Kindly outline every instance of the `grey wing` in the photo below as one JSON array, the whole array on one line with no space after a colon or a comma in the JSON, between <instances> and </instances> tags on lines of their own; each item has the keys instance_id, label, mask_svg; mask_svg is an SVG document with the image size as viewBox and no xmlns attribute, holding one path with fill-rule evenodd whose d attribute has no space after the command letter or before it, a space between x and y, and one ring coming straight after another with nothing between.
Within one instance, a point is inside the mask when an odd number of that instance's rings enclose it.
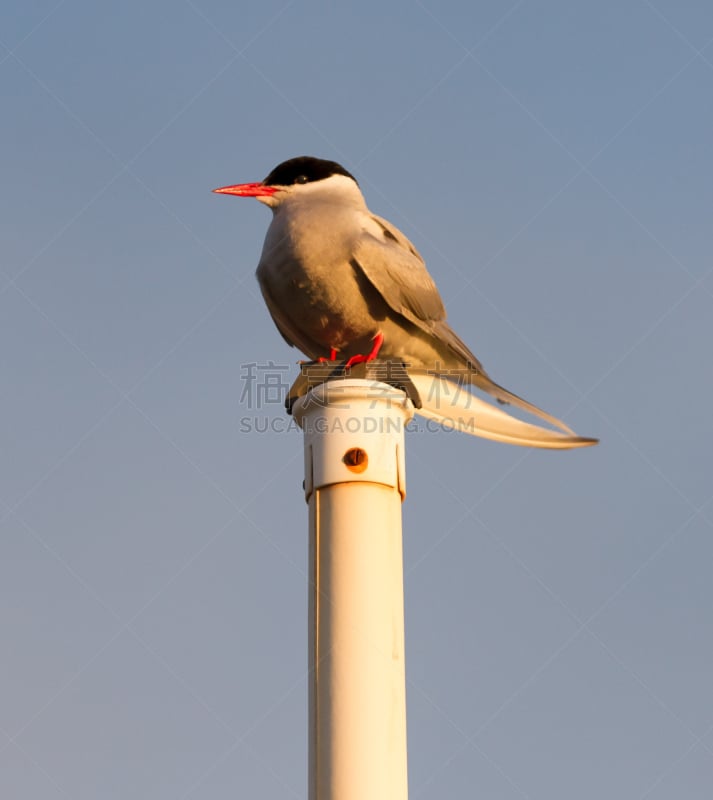
<instances>
[{"instance_id":1,"label":"grey wing","mask_svg":"<svg viewBox=\"0 0 713 800\"><path fill-rule=\"evenodd\" d=\"M393 310L400 314L426 333L441 340L464 362L481 371L482 367L473 354L446 322L446 312L436 285L427 270L424 261L414 246L405 235L387 221L373 214L370 219L378 226L373 233L364 230L354 249L354 262Z\"/></svg>"},{"instance_id":2,"label":"grey wing","mask_svg":"<svg viewBox=\"0 0 713 800\"><path fill-rule=\"evenodd\" d=\"M355 262L391 308L413 323L422 330L442 342L460 359L464 378L474 385L492 395L501 403L510 403L548 421L571 436L572 430L559 420L541 409L492 381L478 360L447 323L445 309L435 284L427 271L423 260L409 240L388 222L373 215L372 220L382 229L383 240L366 231L360 237L355 252ZM449 366L449 374L455 374Z\"/></svg>"},{"instance_id":3,"label":"grey wing","mask_svg":"<svg viewBox=\"0 0 713 800\"><path fill-rule=\"evenodd\" d=\"M423 323L445 319L446 313L436 285L427 270L424 261L413 245L399 230L378 216L372 215L371 220L377 224L374 233L365 230L359 237L354 249L354 261L392 309L423 329L431 330L431 326Z\"/></svg>"}]
</instances>

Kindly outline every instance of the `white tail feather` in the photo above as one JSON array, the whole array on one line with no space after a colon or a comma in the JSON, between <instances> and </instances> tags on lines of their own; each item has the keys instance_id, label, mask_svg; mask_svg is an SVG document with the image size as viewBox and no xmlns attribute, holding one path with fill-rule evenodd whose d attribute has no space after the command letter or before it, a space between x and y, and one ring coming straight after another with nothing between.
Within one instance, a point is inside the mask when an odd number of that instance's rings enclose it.
<instances>
[{"instance_id":1,"label":"white tail feather","mask_svg":"<svg viewBox=\"0 0 713 800\"><path fill-rule=\"evenodd\" d=\"M415 411L419 415L460 431L496 441L523 446L552 449L568 449L596 445L599 440L562 433L525 422L486 402L461 386L437 376L409 371L409 375L420 396L422 408Z\"/></svg>"}]
</instances>

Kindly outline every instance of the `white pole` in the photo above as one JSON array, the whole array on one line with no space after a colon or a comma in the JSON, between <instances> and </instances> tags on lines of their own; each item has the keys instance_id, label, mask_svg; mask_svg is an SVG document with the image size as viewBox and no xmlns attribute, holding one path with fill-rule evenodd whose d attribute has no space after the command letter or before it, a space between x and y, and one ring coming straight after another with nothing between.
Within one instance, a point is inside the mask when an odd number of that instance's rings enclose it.
<instances>
[{"instance_id":1,"label":"white pole","mask_svg":"<svg viewBox=\"0 0 713 800\"><path fill-rule=\"evenodd\" d=\"M309 800L407 800L406 726L401 502L405 494L404 455L404 429L414 410L403 392L383 383L363 380L338 380L319 385L295 403L292 413L304 431L305 465L305 492L309 507L310 593L309 616L309 662L311 678L309 705Z\"/></svg>"}]
</instances>

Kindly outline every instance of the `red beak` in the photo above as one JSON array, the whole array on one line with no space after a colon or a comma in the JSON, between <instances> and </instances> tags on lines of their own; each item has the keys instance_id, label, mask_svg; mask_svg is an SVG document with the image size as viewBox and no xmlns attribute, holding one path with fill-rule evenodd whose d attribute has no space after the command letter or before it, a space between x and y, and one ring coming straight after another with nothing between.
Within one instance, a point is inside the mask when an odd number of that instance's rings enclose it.
<instances>
[{"instance_id":1,"label":"red beak","mask_svg":"<svg viewBox=\"0 0 713 800\"><path fill-rule=\"evenodd\" d=\"M244 197L254 197L271 196L278 190L274 187L270 186L258 182L256 183L248 183L222 187L212 190L216 193L229 194Z\"/></svg>"}]
</instances>

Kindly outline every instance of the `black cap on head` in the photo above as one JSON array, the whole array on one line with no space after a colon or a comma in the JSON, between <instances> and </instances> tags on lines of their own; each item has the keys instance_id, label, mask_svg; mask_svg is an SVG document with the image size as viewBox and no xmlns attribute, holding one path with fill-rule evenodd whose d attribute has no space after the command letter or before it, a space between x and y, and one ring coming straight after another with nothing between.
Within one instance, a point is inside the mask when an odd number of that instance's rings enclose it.
<instances>
[{"instance_id":1,"label":"black cap on head","mask_svg":"<svg viewBox=\"0 0 713 800\"><path fill-rule=\"evenodd\" d=\"M351 178L356 184L356 180L346 169L336 162L308 156L300 156L283 162L274 168L262 183L269 186L287 186L295 184L300 184L322 180L334 175L341 175Z\"/></svg>"}]
</instances>

